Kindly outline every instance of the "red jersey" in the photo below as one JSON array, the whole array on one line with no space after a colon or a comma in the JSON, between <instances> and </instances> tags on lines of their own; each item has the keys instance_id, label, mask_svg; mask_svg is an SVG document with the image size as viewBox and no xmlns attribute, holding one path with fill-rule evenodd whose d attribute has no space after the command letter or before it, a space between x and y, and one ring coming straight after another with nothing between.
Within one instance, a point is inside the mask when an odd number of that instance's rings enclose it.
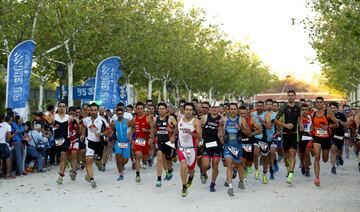
<instances>
[{"instance_id":1,"label":"red jersey","mask_svg":"<svg viewBox=\"0 0 360 212\"><path fill-rule=\"evenodd\" d=\"M135 136L137 138L141 138L148 139L149 137L149 132L144 132L140 129L144 128L148 130L150 129L150 125L147 122L147 116L145 115L141 118L138 117L140 116L136 116L134 120L134 124Z\"/></svg>"}]
</instances>

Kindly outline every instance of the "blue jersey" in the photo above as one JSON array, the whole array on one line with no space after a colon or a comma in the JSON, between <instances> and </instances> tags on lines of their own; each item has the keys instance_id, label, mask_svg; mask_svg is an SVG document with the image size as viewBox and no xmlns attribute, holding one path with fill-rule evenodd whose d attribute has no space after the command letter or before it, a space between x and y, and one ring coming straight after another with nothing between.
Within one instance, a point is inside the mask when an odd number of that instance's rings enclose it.
<instances>
[{"instance_id":1,"label":"blue jersey","mask_svg":"<svg viewBox=\"0 0 360 212\"><path fill-rule=\"evenodd\" d=\"M270 130L268 129L266 129L267 140L270 142L272 141L275 133L275 124L274 122L276 118L276 113L271 111L270 110L271 115L270 116L270 120L272 124L272 126Z\"/></svg>"},{"instance_id":2,"label":"blue jersey","mask_svg":"<svg viewBox=\"0 0 360 212\"><path fill-rule=\"evenodd\" d=\"M225 138L226 136L225 145L227 146L231 146L239 148L241 148L241 141L242 137L241 132L241 125L239 124L240 120L240 118L238 115L235 120L232 120L228 117L226 121L225 130ZM240 125L240 130L235 127L235 125Z\"/></svg>"},{"instance_id":3,"label":"blue jersey","mask_svg":"<svg viewBox=\"0 0 360 212\"><path fill-rule=\"evenodd\" d=\"M127 136L128 130L127 120L125 119L123 119L121 123L117 119L115 122L116 140L119 142L129 142L129 140Z\"/></svg>"},{"instance_id":4,"label":"blue jersey","mask_svg":"<svg viewBox=\"0 0 360 212\"><path fill-rule=\"evenodd\" d=\"M260 140L262 140L266 135L264 126L262 124L259 119L260 118L261 120L265 121L265 118L266 112L263 112L259 115L257 111L256 110L253 114L253 117L256 123L259 125L262 132L263 133L253 136L256 138ZM258 115L259 117L258 119Z\"/></svg>"}]
</instances>

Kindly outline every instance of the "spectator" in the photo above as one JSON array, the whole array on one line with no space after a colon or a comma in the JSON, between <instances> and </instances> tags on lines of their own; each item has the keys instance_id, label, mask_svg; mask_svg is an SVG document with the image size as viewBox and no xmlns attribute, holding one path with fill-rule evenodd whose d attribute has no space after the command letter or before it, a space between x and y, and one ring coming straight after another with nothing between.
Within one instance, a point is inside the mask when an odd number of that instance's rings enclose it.
<instances>
[{"instance_id":1,"label":"spectator","mask_svg":"<svg viewBox=\"0 0 360 212\"><path fill-rule=\"evenodd\" d=\"M13 137L11 133L11 128L10 124L11 124L13 119L12 116L8 115L5 117L5 121L0 124L0 157L3 161L3 166L5 174L5 178L15 178L15 176L11 176L10 173L11 166L10 153L10 147L8 143L12 138Z\"/></svg>"},{"instance_id":2,"label":"spectator","mask_svg":"<svg viewBox=\"0 0 360 212\"><path fill-rule=\"evenodd\" d=\"M21 117L18 115L16 115L14 121L11 123L12 133L14 136L11 141L10 144L13 150L11 152L11 161L13 165L15 161L16 166L12 166L12 167L11 171L15 171L17 176L24 174L24 171L23 162L25 155L24 150L23 139L23 134L25 130L25 126L23 125L23 121Z\"/></svg>"},{"instance_id":3,"label":"spectator","mask_svg":"<svg viewBox=\"0 0 360 212\"><path fill-rule=\"evenodd\" d=\"M42 129L41 123L36 123L34 126L34 130L33 130L29 133L30 139L28 145L27 155L31 157L36 159L38 163L38 170L39 172L43 172L45 171L43 168L44 160L43 151L48 143L48 138L42 135L41 131Z\"/></svg>"}]
</instances>

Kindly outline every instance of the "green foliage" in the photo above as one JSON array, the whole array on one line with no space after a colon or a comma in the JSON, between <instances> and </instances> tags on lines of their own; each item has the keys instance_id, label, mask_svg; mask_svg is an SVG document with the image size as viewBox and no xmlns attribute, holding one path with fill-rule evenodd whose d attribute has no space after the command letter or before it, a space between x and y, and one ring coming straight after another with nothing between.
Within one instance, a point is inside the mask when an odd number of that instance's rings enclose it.
<instances>
[{"instance_id":1,"label":"green foliage","mask_svg":"<svg viewBox=\"0 0 360 212\"><path fill-rule=\"evenodd\" d=\"M180 84L181 92L185 94L184 80L194 91L198 90L206 92L211 88L217 96L229 93L252 95L270 86L272 82L276 80L269 72L269 68L261 62L248 46L231 42L217 25L207 25L204 10L197 8L192 8L185 12L183 2L172 0L80 0L76 1L70 0L55 1L51 0L36 0L18 1L4 0L0 5L0 36L3 41L0 45L0 65L6 66L6 53L18 43L23 40L33 38L37 43L35 59L38 65L33 71L39 75L47 76L47 82L56 82L55 71L57 60L66 63L74 62L74 82L80 84L85 79L95 75L96 68L100 61L109 56L117 55L121 56L125 76L132 72L131 81L139 91L146 88L148 79L144 78L144 70L159 79L154 85L154 89L159 90L166 75L169 71L170 84ZM54 51L46 52L55 47L59 47Z\"/></svg>"}]
</instances>

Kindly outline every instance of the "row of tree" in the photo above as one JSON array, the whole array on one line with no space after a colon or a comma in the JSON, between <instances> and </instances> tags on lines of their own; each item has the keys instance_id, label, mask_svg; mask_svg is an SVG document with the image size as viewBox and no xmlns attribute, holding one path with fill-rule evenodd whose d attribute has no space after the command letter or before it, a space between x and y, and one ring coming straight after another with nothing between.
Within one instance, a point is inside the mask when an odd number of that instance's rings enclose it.
<instances>
[{"instance_id":1,"label":"row of tree","mask_svg":"<svg viewBox=\"0 0 360 212\"><path fill-rule=\"evenodd\" d=\"M6 68L7 55L16 44L27 39L34 39L37 43L35 58L37 65L33 71L44 82L56 82L55 69L58 63L68 66L68 83L80 84L89 77L95 76L96 67L100 61L109 56L118 55L122 58L123 70L125 74L124 81L134 83L136 91L147 87L148 98L152 97L153 89L162 90L164 98L168 99L168 90L176 100L181 97L191 97L194 92L208 98L220 97L226 94L250 96L270 86L277 78L270 74L270 70L251 50L247 45L230 41L224 33L215 25L207 24L204 10L197 8L185 10L182 1L166 0L81 0L77 1L69 0L29 0L21 1L3 0L0 6L0 36L3 42L0 43L0 67Z\"/></svg>"},{"instance_id":2,"label":"row of tree","mask_svg":"<svg viewBox=\"0 0 360 212\"><path fill-rule=\"evenodd\" d=\"M360 82L360 12L360 1L356 0L309 0L309 5L316 14L314 18L304 20L304 23L312 40L312 45L317 53L317 58L322 65L322 72L324 76L324 80L325 84L332 88L335 88L345 93L349 94L351 90L354 90Z\"/></svg>"}]
</instances>

